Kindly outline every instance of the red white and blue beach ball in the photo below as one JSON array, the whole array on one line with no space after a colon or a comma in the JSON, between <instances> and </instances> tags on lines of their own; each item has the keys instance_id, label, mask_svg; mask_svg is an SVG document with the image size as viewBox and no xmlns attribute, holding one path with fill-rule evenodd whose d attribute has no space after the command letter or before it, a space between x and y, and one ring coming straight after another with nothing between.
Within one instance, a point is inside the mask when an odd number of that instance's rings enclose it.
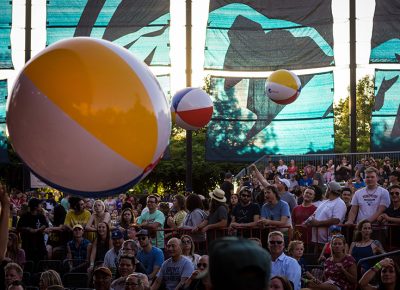
<instances>
[{"instance_id":1,"label":"red white and blue beach ball","mask_svg":"<svg viewBox=\"0 0 400 290\"><path fill-rule=\"evenodd\" d=\"M178 126L184 129L189 130L197 130L207 125L211 118L213 111L213 103L210 97L206 92L199 88L186 88L179 91L174 95L172 99L171 110L171 114L172 118Z\"/></svg>"}]
</instances>

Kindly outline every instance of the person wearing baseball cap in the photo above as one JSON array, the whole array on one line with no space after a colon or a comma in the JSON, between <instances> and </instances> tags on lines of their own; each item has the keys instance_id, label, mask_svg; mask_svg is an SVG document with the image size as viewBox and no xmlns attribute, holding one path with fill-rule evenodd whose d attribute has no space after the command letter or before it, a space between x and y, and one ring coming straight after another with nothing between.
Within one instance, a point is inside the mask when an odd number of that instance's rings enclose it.
<instances>
[{"instance_id":1,"label":"person wearing baseball cap","mask_svg":"<svg viewBox=\"0 0 400 290\"><path fill-rule=\"evenodd\" d=\"M115 278L117 267L116 261L118 260L118 256L124 240L123 234L121 230L117 228L118 229L114 229L111 233L111 236L113 247L106 252L104 259L104 266L109 268L113 274L113 278Z\"/></svg>"},{"instance_id":2,"label":"person wearing baseball cap","mask_svg":"<svg viewBox=\"0 0 400 290\"><path fill-rule=\"evenodd\" d=\"M226 202L225 192L219 188L215 188L209 195L211 199L210 204L210 212L208 218L201 223L195 230L198 229L204 232L208 232L206 231L213 230L207 236L208 240L217 238L223 236L224 234L223 230L219 231L219 229L223 229L223 228L227 227L228 215L228 208L225 202Z\"/></svg>"},{"instance_id":3,"label":"person wearing baseball cap","mask_svg":"<svg viewBox=\"0 0 400 290\"><path fill-rule=\"evenodd\" d=\"M313 227L312 230L312 241L318 243L323 244L328 241L328 230L329 226L338 224L343 222L347 211L347 208L344 202L340 197L341 191L341 187L339 183L335 182L330 182L327 184L327 188L326 195L327 199L319 205L317 209L312 216L311 216L306 224Z\"/></svg>"},{"instance_id":4,"label":"person wearing baseball cap","mask_svg":"<svg viewBox=\"0 0 400 290\"><path fill-rule=\"evenodd\" d=\"M157 273L161 266L164 261L164 256L163 251L156 247L152 245L148 230L142 228L137 234L137 238L140 245L140 249L137 254L137 258L144 266L146 274L151 281L155 279Z\"/></svg>"},{"instance_id":5,"label":"person wearing baseball cap","mask_svg":"<svg viewBox=\"0 0 400 290\"><path fill-rule=\"evenodd\" d=\"M88 259L89 248L90 242L89 240L83 237L84 231L83 226L79 224L75 224L72 231L73 239L67 242L67 259L76 260L69 263L71 268L76 271L84 271L83 267L87 267L86 262L82 263L83 262L77 262L78 260L85 261Z\"/></svg>"},{"instance_id":6,"label":"person wearing baseball cap","mask_svg":"<svg viewBox=\"0 0 400 290\"><path fill-rule=\"evenodd\" d=\"M94 287L97 290L109 290L111 286L112 276L111 270L106 267L103 266L96 268L93 273L93 277Z\"/></svg>"},{"instance_id":7,"label":"person wearing baseball cap","mask_svg":"<svg viewBox=\"0 0 400 290\"><path fill-rule=\"evenodd\" d=\"M295 196L291 193L289 191L290 186L290 182L289 180L285 178L281 178L277 177L275 181L276 183L277 188L281 197L281 200L287 202L290 208L290 212L292 212L294 208L295 206L296 208L297 202Z\"/></svg>"}]
</instances>

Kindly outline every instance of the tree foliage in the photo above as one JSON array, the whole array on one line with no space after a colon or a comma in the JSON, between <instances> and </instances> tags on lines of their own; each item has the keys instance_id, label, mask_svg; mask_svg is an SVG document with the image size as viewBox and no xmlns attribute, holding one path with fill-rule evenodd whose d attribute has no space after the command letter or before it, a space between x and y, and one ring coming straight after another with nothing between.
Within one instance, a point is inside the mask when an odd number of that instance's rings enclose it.
<instances>
[{"instance_id":1,"label":"tree foliage","mask_svg":"<svg viewBox=\"0 0 400 290\"><path fill-rule=\"evenodd\" d=\"M370 152L370 137L371 127L372 109L374 105L374 81L373 77L367 75L358 81L356 88L356 95L357 99L356 103L357 125L356 131L357 141L357 152ZM350 96L348 96L344 99L340 100L338 104L334 107L335 113L335 120L334 124L335 138L335 152L342 153L350 152Z\"/></svg>"}]
</instances>

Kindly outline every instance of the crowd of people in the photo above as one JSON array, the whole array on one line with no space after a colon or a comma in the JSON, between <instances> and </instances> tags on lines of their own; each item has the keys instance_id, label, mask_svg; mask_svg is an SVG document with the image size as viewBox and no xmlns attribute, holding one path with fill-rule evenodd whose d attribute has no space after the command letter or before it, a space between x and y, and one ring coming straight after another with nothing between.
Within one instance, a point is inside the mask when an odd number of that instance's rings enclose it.
<instances>
[{"instance_id":1,"label":"crowd of people","mask_svg":"<svg viewBox=\"0 0 400 290\"><path fill-rule=\"evenodd\" d=\"M162 196L155 194L138 195L126 194L97 200L69 195L37 192L24 193L14 189L8 191L4 184L0 189L0 258L1 264L0 285L13 290L35 287L39 289L89 288L94 289L285 289L297 290L302 289L400 289L399 272L395 257L384 255L398 246L399 235L395 225L400 225L400 167L393 164L389 157L383 160L361 159L354 167L344 157L337 166L331 159L324 165L308 164L300 169L293 159L288 166L282 159L278 164L269 163L262 171L253 164L249 167L250 176L241 179L235 189L232 173L227 173L223 182L207 196L191 193Z\"/></svg>"}]
</instances>

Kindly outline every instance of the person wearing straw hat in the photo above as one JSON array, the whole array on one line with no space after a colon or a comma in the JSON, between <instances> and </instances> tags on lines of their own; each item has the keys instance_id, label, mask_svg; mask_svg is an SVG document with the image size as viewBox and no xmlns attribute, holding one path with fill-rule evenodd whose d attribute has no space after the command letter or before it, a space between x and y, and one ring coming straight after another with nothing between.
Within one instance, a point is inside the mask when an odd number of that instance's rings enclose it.
<instances>
[{"instance_id":1,"label":"person wearing straw hat","mask_svg":"<svg viewBox=\"0 0 400 290\"><path fill-rule=\"evenodd\" d=\"M228 208L226 204L226 200L225 193L222 189L216 188L211 192L209 193L210 199L210 213L207 219L202 222L198 227L193 230L195 231L200 230L203 232L210 232L207 236L208 240L213 240L216 238L224 235L224 231L222 229L227 227L228 221Z\"/></svg>"}]
</instances>

